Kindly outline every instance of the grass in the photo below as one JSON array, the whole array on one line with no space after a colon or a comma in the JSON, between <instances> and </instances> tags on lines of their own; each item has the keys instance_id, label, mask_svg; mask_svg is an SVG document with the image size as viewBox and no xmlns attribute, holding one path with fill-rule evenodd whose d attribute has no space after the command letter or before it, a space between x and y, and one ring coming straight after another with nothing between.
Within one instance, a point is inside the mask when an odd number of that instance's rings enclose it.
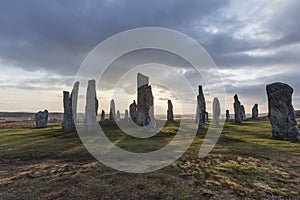
<instances>
[{"instance_id":1,"label":"grass","mask_svg":"<svg viewBox=\"0 0 300 200\"><path fill-rule=\"evenodd\" d=\"M46 129L24 128L0 128L0 199L80 199L84 198L91 199L210 199L242 199L246 197L252 199L297 199L300 195L300 143L295 141L271 140L271 128L268 120L261 120L249 120L240 125L229 122L225 124L221 137L212 152L205 158L199 159L198 154L207 129L199 131L193 143L183 156L171 165L155 172L140 174L131 174L117 171L105 166L92 157L85 149L76 133L63 132L59 125L51 125ZM101 125L110 140L120 147L133 152L149 152L165 146L174 136L178 130L179 122L168 122L161 132L151 138L143 139L138 139L123 133L114 122L107 121ZM196 126L196 124L183 122L185 126Z\"/></svg>"}]
</instances>

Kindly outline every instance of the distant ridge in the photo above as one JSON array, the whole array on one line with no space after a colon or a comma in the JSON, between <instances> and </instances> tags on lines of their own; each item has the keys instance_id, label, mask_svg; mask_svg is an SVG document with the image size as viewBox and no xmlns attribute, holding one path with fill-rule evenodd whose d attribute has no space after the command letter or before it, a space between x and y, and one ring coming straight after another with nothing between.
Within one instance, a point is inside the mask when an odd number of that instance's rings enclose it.
<instances>
[{"instance_id":1,"label":"distant ridge","mask_svg":"<svg viewBox=\"0 0 300 200\"><path fill-rule=\"evenodd\" d=\"M35 117L35 113L31 112L0 112L0 118L16 118L29 119L33 119ZM63 113L57 112L51 112L53 113L49 113L49 118L61 118L63 117Z\"/></svg>"}]
</instances>

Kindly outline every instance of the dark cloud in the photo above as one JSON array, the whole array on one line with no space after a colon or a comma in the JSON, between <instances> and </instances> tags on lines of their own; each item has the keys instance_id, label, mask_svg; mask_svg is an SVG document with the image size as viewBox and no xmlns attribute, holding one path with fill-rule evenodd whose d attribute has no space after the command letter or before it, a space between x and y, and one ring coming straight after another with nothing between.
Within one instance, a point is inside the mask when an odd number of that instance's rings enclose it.
<instances>
[{"instance_id":1,"label":"dark cloud","mask_svg":"<svg viewBox=\"0 0 300 200\"><path fill-rule=\"evenodd\" d=\"M91 0L85 1L75 1L71 0L63 1L49 1L28 0L20 2L10 1L2 1L0 4L0 24L1 28L0 37L0 58L6 62L23 68L29 70L43 69L61 74L74 74L84 58L91 49L101 41L112 35L125 30L137 27L152 26L167 27L182 31L188 30L194 21L200 20L211 13L227 4L228 1L201 1L195 0L187 2L179 0L153 1L141 1L137 0L117 1L96 1Z\"/></svg>"}]
</instances>

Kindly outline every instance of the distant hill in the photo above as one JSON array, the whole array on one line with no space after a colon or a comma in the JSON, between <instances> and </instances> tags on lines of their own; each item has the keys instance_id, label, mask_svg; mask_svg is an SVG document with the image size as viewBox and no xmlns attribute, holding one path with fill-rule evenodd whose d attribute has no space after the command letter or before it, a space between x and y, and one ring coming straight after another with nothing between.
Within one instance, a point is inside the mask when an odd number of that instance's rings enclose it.
<instances>
[{"instance_id":1,"label":"distant hill","mask_svg":"<svg viewBox=\"0 0 300 200\"><path fill-rule=\"evenodd\" d=\"M13 118L30 119L34 119L35 115L35 113L27 112L0 112L0 118ZM62 119L63 115L63 113L49 113L49 118L53 118Z\"/></svg>"}]
</instances>

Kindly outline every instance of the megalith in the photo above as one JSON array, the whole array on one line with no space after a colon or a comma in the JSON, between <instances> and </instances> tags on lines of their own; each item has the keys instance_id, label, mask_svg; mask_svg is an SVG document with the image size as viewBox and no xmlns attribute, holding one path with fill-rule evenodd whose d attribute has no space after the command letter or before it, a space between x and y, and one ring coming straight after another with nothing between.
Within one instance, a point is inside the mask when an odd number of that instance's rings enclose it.
<instances>
[{"instance_id":1,"label":"megalith","mask_svg":"<svg viewBox=\"0 0 300 200\"><path fill-rule=\"evenodd\" d=\"M98 101L96 95L96 85L95 80L89 80L88 83L87 91L86 96L85 116L85 120L84 121L86 130L90 131L94 131L96 129L97 123L97 117Z\"/></svg>"},{"instance_id":2,"label":"megalith","mask_svg":"<svg viewBox=\"0 0 300 200\"><path fill-rule=\"evenodd\" d=\"M105 112L102 108L100 119L101 122L105 121Z\"/></svg>"},{"instance_id":3,"label":"megalith","mask_svg":"<svg viewBox=\"0 0 300 200\"><path fill-rule=\"evenodd\" d=\"M213 103L213 125L214 127L218 127L219 125L220 120L220 116L221 112L220 103L218 99L219 98L214 98Z\"/></svg>"},{"instance_id":4,"label":"megalith","mask_svg":"<svg viewBox=\"0 0 300 200\"><path fill-rule=\"evenodd\" d=\"M258 104L255 104L252 109L252 118L254 119L258 119L259 115L258 106Z\"/></svg>"},{"instance_id":5,"label":"megalith","mask_svg":"<svg viewBox=\"0 0 300 200\"><path fill-rule=\"evenodd\" d=\"M198 89L199 94L197 96L197 104L196 119L196 123L198 123L198 128L204 128L204 125L205 121L208 121L205 119L209 117L208 116L206 117L206 105L205 98L203 92L202 86L200 85L199 84Z\"/></svg>"},{"instance_id":6,"label":"megalith","mask_svg":"<svg viewBox=\"0 0 300 200\"><path fill-rule=\"evenodd\" d=\"M293 88L287 84L278 82L271 84L266 86L267 93L268 97L268 106L269 112L268 114L272 128L272 138L277 139L291 138L295 138L299 136L299 132L297 128L297 123L295 115L295 111L292 104L292 100Z\"/></svg>"},{"instance_id":7,"label":"megalith","mask_svg":"<svg viewBox=\"0 0 300 200\"><path fill-rule=\"evenodd\" d=\"M115 105L114 99L112 99L110 103L110 107L109 120L115 120L116 116Z\"/></svg>"},{"instance_id":8,"label":"megalith","mask_svg":"<svg viewBox=\"0 0 300 200\"><path fill-rule=\"evenodd\" d=\"M173 109L173 105L171 100L168 100L168 104L167 117L168 122L169 121L173 121L174 119Z\"/></svg>"},{"instance_id":9,"label":"megalith","mask_svg":"<svg viewBox=\"0 0 300 200\"><path fill-rule=\"evenodd\" d=\"M237 123L241 123L242 119L241 112L241 104L238 98L238 95L235 95L234 98L234 109L235 115L234 113L235 118L235 122Z\"/></svg>"},{"instance_id":10,"label":"megalith","mask_svg":"<svg viewBox=\"0 0 300 200\"><path fill-rule=\"evenodd\" d=\"M229 110L226 110L226 122L230 122L230 118L231 119Z\"/></svg>"},{"instance_id":11,"label":"megalith","mask_svg":"<svg viewBox=\"0 0 300 200\"><path fill-rule=\"evenodd\" d=\"M39 111L39 112L35 114L36 128L45 128L47 127L48 115L48 110L43 110L45 111Z\"/></svg>"}]
</instances>

